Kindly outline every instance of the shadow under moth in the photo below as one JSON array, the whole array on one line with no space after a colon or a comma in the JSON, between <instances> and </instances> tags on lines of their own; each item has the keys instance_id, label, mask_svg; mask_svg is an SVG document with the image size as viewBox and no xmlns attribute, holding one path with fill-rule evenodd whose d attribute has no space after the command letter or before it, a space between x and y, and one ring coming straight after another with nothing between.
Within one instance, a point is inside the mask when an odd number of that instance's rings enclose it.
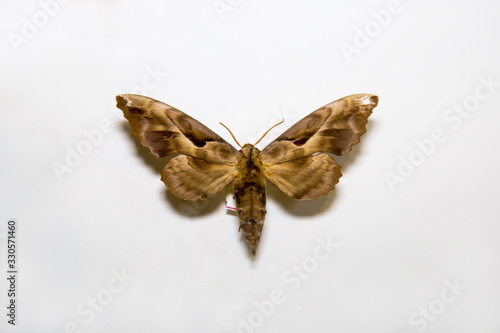
<instances>
[{"instance_id":1,"label":"shadow under moth","mask_svg":"<svg viewBox=\"0 0 500 333\"><path fill-rule=\"evenodd\" d=\"M122 110L130 125L133 135L159 159L174 154L178 155L169 160L161 173L161 179L171 193L184 200L193 201L208 198L216 194L232 183L241 230L254 258L261 237L266 211L266 200L265 183L266 179L292 198L303 200L313 200L326 195L333 190L342 175L341 168L329 154L342 155L350 151L353 145L360 141L360 136L366 132L366 125L373 108L377 106L378 97L370 94L357 94L348 96L328 104L311 113L296 123L261 151L254 146L258 143L240 145L231 133L237 144L241 147L239 151L211 130L193 118L177 109L154 99L139 95L126 94L117 96L117 107Z\"/></svg>"}]
</instances>

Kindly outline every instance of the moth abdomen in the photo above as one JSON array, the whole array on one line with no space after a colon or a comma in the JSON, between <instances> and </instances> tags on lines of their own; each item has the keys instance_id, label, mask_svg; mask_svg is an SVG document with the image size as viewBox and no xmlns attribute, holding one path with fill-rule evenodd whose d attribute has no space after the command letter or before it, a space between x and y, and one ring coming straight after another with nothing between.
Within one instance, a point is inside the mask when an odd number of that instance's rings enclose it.
<instances>
[{"instance_id":1,"label":"moth abdomen","mask_svg":"<svg viewBox=\"0 0 500 333\"><path fill-rule=\"evenodd\" d=\"M234 181L233 185L235 201L240 224L239 230L243 231L245 240L251 251L251 256L255 258L256 250L259 244L261 235L263 228L266 211L265 207L266 203L265 183L265 179L259 155L259 151L251 145L245 145L242 150L243 155L240 161L238 170L238 174Z\"/></svg>"}]
</instances>

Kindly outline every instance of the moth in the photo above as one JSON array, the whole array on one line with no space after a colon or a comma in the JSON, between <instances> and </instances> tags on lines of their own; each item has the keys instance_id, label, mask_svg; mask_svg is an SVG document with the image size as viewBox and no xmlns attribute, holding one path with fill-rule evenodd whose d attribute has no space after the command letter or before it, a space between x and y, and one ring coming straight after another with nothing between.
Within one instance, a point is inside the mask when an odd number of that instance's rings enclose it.
<instances>
[{"instance_id":1,"label":"moth","mask_svg":"<svg viewBox=\"0 0 500 333\"><path fill-rule=\"evenodd\" d=\"M341 168L329 154L342 155L350 151L353 145L359 142L361 135L365 133L368 118L378 103L378 96L369 94L357 94L345 97L321 107L296 123L261 151L255 146L258 142L241 146L230 131L233 138L241 148L239 151L211 130L190 116L173 107L148 97L130 94L124 94L116 97L118 108L122 110L130 125L132 134L159 159L174 154L178 154L169 160L161 173L161 179L172 194L184 200L193 201L208 198L216 194L232 183L240 227L243 231L245 240L250 249L251 257L255 257L263 228L266 211L266 200L265 181L269 181L290 197L301 200L313 200L326 195L333 190L342 175Z\"/></svg>"}]
</instances>

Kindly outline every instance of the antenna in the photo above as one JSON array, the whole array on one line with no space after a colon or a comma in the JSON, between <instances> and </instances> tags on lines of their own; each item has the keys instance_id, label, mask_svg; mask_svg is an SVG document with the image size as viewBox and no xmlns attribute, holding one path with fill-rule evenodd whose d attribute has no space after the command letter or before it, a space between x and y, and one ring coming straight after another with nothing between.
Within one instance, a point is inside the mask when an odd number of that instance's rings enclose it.
<instances>
[{"instance_id":1,"label":"antenna","mask_svg":"<svg viewBox=\"0 0 500 333\"><path fill-rule=\"evenodd\" d=\"M242 147L236 139L235 137L228 127L221 122L219 123L228 130L234 140L241 149Z\"/></svg>"},{"instance_id":2,"label":"antenna","mask_svg":"<svg viewBox=\"0 0 500 333\"><path fill-rule=\"evenodd\" d=\"M284 122L284 118L283 117L282 121L276 124L267 130L262 136L254 145L257 145L265 136L265 135L275 127L283 123Z\"/></svg>"}]
</instances>

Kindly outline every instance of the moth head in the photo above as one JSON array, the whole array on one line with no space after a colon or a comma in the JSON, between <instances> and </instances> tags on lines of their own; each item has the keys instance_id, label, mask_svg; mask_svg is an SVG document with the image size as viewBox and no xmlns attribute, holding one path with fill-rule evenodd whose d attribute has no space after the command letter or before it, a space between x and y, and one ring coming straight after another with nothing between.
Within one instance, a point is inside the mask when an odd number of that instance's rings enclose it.
<instances>
[{"instance_id":1,"label":"moth head","mask_svg":"<svg viewBox=\"0 0 500 333\"><path fill-rule=\"evenodd\" d=\"M250 160L255 158L260 154L260 150L255 147L254 145L247 143L243 145L241 150L240 151L243 155L245 158Z\"/></svg>"}]
</instances>

